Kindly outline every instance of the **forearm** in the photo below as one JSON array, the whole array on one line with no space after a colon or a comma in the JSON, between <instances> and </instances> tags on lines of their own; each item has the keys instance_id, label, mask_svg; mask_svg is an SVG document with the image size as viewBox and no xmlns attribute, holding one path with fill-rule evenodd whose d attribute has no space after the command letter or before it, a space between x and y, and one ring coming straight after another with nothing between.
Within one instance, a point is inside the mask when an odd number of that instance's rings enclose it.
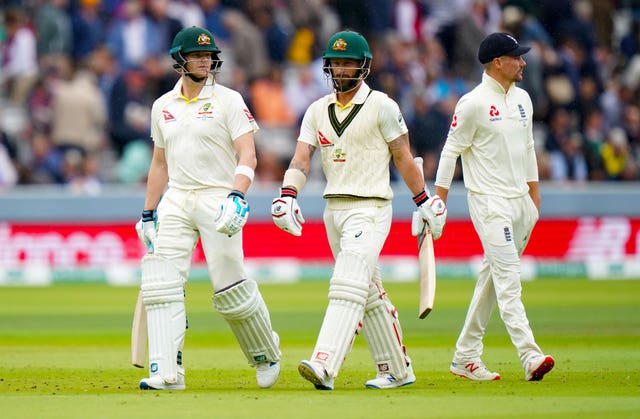
<instances>
[{"instance_id":1,"label":"forearm","mask_svg":"<svg viewBox=\"0 0 640 419\"><path fill-rule=\"evenodd\" d=\"M531 197L538 211L540 210L541 201L541 197L539 187L539 182L527 182L527 183L529 187L529 194Z\"/></svg>"},{"instance_id":2,"label":"forearm","mask_svg":"<svg viewBox=\"0 0 640 419\"><path fill-rule=\"evenodd\" d=\"M168 173L160 167L152 165L149 171L147 183L147 187L145 201L143 209L146 210L151 210L156 209L168 181Z\"/></svg>"}]
</instances>

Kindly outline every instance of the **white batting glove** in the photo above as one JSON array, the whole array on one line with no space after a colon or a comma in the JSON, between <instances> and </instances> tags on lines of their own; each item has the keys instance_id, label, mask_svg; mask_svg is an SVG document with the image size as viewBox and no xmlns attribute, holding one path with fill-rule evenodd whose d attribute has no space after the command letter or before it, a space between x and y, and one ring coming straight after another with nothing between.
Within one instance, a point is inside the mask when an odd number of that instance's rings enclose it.
<instances>
[{"instance_id":1,"label":"white batting glove","mask_svg":"<svg viewBox=\"0 0 640 419\"><path fill-rule=\"evenodd\" d=\"M153 252L155 246L156 234L157 220L153 210L146 210L142 212L142 218L137 222L135 226L139 239L148 250L149 252Z\"/></svg>"},{"instance_id":2,"label":"white batting glove","mask_svg":"<svg viewBox=\"0 0 640 419\"><path fill-rule=\"evenodd\" d=\"M274 223L281 229L295 236L301 236L302 232L302 225L305 221L297 202L297 193L294 189L288 188L281 188L281 196L273 200L271 212Z\"/></svg>"},{"instance_id":3,"label":"white batting glove","mask_svg":"<svg viewBox=\"0 0 640 419\"><path fill-rule=\"evenodd\" d=\"M447 212L446 206L442 200L438 195L434 195L427 200L427 201L420 205L413 215L412 220L412 235L417 236L422 232L426 225L431 230L433 239L436 240L441 237L446 222Z\"/></svg>"},{"instance_id":4,"label":"white batting glove","mask_svg":"<svg viewBox=\"0 0 640 419\"><path fill-rule=\"evenodd\" d=\"M222 205L220 214L215 221L215 227L218 232L226 234L230 237L240 231L246 223L249 215L249 206L242 192L233 189Z\"/></svg>"}]
</instances>

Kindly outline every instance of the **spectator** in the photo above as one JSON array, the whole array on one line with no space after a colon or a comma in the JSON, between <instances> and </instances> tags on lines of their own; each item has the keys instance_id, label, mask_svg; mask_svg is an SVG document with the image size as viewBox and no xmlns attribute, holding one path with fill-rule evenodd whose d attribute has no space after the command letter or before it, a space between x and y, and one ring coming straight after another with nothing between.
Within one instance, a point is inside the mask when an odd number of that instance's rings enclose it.
<instances>
[{"instance_id":1,"label":"spectator","mask_svg":"<svg viewBox=\"0 0 640 419\"><path fill-rule=\"evenodd\" d=\"M6 89L9 98L17 105L24 105L32 86L36 83L38 76L38 67L36 37L32 29L28 26L24 10L19 8L10 8L5 13L6 40L1 49L2 65L0 73L0 87Z\"/></svg>"},{"instance_id":2,"label":"spectator","mask_svg":"<svg viewBox=\"0 0 640 419\"><path fill-rule=\"evenodd\" d=\"M75 61L80 61L87 60L96 49L106 41L106 29L100 13L100 0L79 0L78 5L73 11L71 15L72 41L72 56Z\"/></svg>"},{"instance_id":3,"label":"spectator","mask_svg":"<svg viewBox=\"0 0 640 419\"><path fill-rule=\"evenodd\" d=\"M156 36L154 25L149 17L144 14L144 6L142 0L123 0L121 13L112 20L107 36L107 42L111 51L122 70L127 70L133 67L140 67L148 56L168 52L163 49L162 40Z\"/></svg>"},{"instance_id":4,"label":"spectator","mask_svg":"<svg viewBox=\"0 0 640 419\"><path fill-rule=\"evenodd\" d=\"M68 11L68 0L45 0L45 4L36 10L35 17L35 25L37 37L37 49L40 60L47 61L49 57L66 56L70 56L72 51L73 34L71 20Z\"/></svg>"},{"instance_id":5,"label":"spectator","mask_svg":"<svg viewBox=\"0 0 640 419\"><path fill-rule=\"evenodd\" d=\"M624 180L628 181L637 179L638 168L631 155L628 142L627 137L623 129L619 128L613 128L608 132L607 139L601 150L601 154L606 174L608 180Z\"/></svg>"}]
</instances>

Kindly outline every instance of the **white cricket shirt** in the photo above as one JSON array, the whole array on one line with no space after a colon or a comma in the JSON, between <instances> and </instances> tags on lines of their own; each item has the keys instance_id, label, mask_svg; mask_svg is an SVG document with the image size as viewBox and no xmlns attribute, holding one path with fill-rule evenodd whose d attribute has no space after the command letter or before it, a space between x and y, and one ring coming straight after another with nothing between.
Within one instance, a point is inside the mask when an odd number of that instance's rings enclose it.
<instances>
[{"instance_id":1,"label":"white cricket shirt","mask_svg":"<svg viewBox=\"0 0 640 419\"><path fill-rule=\"evenodd\" d=\"M164 148L168 166L169 186L185 190L218 187L231 189L234 178L234 172L237 162L233 141L242 135L259 129L257 124L240 94L217 83L213 84L211 77L198 97L190 101L181 95L182 80L179 80L175 87L154 102L151 114L151 136L156 146Z\"/></svg>"},{"instance_id":2,"label":"white cricket shirt","mask_svg":"<svg viewBox=\"0 0 640 419\"><path fill-rule=\"evenodd\" d=\"M511 198L519 197L528 193L527 182L538 181L538 174L532 129L533 107L528 93L514 84L506 92L496 80L483 73L482 82L475 88L460 99L456 106L448 136L441 155L435 185L450 189L456 158L461 157L465 187L472 192Z\"/></svg>"},{"instance_id":3,"label":"white cricket shirt","mask_svg":"<svg viewBox=\"0 0 640 419\"><path fill-rule=\"evenodd\" d=\"M388 146L389 142L408 132L408 130L397 103L383 93L372 89L363 83L350 103L343 108L337 104L335 93L324 96L311 104L304 115L298 140L312 145L320 149L323 169L327 182L324 192L324 198L344 197L392 199L393 194L390 184L389 163L391 156Z\"/></svg>"}]
</instances>

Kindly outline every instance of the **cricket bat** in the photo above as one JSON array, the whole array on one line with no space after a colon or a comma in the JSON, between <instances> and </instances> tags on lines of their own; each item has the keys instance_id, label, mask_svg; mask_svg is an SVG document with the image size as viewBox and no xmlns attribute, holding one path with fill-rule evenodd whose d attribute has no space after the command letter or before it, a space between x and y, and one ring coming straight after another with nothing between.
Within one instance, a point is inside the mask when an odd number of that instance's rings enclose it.
<instances>
[{"instance_id":1,"label":"cricket bat","mask_svg":"<svg viewBox=\"0 0 640 419\"><path fill-rule=\"evenodd\" d=\"M146 309L142 300L142 293L139 292L134 312L131 337L131 355L132 365L139 368L144 368L146 364L147 336L147 320Z\"/></svg>"},{"instance_id":2,"label":"cricket bat","mask_svg":"<svg viewBox=\"0 0 640 419\"><path fill-rule=\"evenodd\" d=\"M436 266L434 253L433 240L431 232L426 224L418 237L418 251L419 273L419 318L423 319L432 311L434 303L436 287ZM419 168L424 178L423 167L423 161L422 157L415 157L414 161ZM418 216L418 212L414 212L414 217ZM428 191L426 185L424 190Z\"/></svg>"}]
</instances>

